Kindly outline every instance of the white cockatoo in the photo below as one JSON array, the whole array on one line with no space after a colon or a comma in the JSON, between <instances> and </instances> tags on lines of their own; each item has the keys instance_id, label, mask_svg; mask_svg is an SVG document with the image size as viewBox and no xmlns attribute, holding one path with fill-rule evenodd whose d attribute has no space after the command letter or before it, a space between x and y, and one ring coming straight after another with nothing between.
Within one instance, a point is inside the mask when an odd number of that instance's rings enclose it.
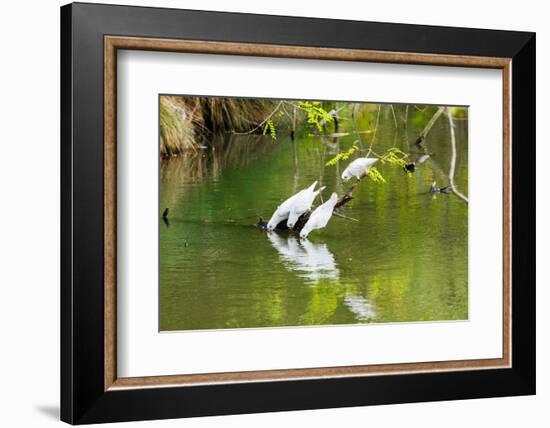
<instances>
[{"instance_id":1,"label":"white cockatoo","mask_svg":"<svg viewBox=\"0 0 550 428\"><path fill-rule=\"evenodd\" d=\"M314 189L317 184L317 180L308 188L304 189L292 196L286 200L280 205L278 207L273 214L267 225L267 230L274 230L277 225L282 221L288 219L292 206L296 200L300 198L303 193L309 191L309 189Z\"/></svg>"},{"instance_id":2,"label":"white cockatoo","mask_svg":"<svg viewBox=\"0 0 550 428\"><path fill-rule=\"evenodd\" d=\"M314 190L317 181L313 185L299 193L293 202L287 222L287 227L291 229L294 227L299 217L311 209L311 207L315 199L319 194L325 187L322 187L317 190Z\"/></svg>"},{"instance_id":3,"label":"white cockatoo","mask_svg":"<svg viewBox=\"0 0 550 428\"><path fill-rule=\"evenodd\" d=\"M359 181L367 172L378 160L377 158L362 157L354 160L345 169L342 174L342 180L347 181L353 177L356 177Z\"/></svg>"},{"instance_id":4,"label":"white cockatoo","mask_svg":"<svg viewBox=\"0 0 550 428\"><path fill-rule=\"evenodd\" d=\"M338 196L336 193L332 193L330 199L325 202L315 209L311 214L308 220L300 232L300 238L306 238L312 230L324 228L328 223L333 213L334 208L338 200Z\"/></svg>"}]
</instances>

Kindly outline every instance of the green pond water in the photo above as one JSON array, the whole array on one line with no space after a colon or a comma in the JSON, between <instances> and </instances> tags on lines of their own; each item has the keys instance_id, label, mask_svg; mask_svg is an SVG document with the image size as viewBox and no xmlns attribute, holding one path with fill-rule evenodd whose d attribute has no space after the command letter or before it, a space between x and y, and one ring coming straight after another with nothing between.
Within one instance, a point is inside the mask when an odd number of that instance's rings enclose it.
<instances>
[{"instance_id":1,"label":"green pond water","mask_svg":"<svg viewBox=\"0 0 550 428\"><path fill-rule=\"evenodd\" d=\"M160 330L216 329L450 320L468 319L468 268L467 257L468 205L452 194L429 194L430 184L436 179L439 186L446 186L451 154L449 125L446 116L441 116L425 141L432 157L408 175L400 167L377 163L387 183L375 183L365 178L354 191L355 199L341 211L358 222L334 217L325 229L312 232L306 242L289 233L269 233L254 226L260 215L267 219L283 200L317 180L328 188L322 193L325 199L334 191L343 194L351 186L338 178L349 161L330 167L324 164L339 151L345 151L358 137L357 133L336 139L312 136L304 129L294 141L281 129L276 140L260 135L239 136L229 134L213 137L209 148L160 162L160 213L169 206L169 225L160 220ZM410 114L405 122L403 109L396 108L396 121L389 109L383 108L380 116L374 148L378 154L391 147L397 147L417 158L420 154L414 143L425 123ZM467 120L456 120L457 154L455 183L463 193L468 194ZM350 160L366 154L372 134L361 134L361 144L365 150L354 154ZM373 114L359 122L360 129L372 129ZM339 131L351 130L343 123Z\"/></svg>"}]
</instances>

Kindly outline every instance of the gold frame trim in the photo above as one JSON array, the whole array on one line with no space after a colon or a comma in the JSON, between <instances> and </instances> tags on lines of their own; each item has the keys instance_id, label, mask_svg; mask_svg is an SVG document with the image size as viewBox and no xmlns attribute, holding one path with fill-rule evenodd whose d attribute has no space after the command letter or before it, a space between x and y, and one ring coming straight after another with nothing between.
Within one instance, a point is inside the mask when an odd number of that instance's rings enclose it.
<instances>
[{"instance_id":1,"label":"gold frame trim","mask_svg":"<svg viewBox=\"0 0 550 428\"><path fill-rule=\"evenodd\" d=\"M511 137L511 58L429 54L275 45L110 36L104 36L104 330L104 390L151 387L186 386L209 384L291 380L319 378L356 377L361 376L503 368L511 368L511 243L511 198L512 192ZM389 63L452 66L501 69L503 74L503 327L503 358L485 359L334 367L178 375L118 378L116 364L116 179L116 53L119 49L273 57Z\"/></svg>"}]
</instances>

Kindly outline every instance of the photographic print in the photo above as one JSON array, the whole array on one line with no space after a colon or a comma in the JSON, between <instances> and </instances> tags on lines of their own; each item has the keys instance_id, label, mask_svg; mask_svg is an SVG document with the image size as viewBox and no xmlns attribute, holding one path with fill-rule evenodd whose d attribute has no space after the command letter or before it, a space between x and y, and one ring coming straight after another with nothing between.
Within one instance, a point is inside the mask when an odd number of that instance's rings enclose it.
<instances>
[{"instance_id":1,"label":"photographic print","mask_svg":"<svg viewBox=\"0 0 550 428\"><path fill-rule=\"evenodd\" d=\"M239 98L163 94L159 96L160 189L159 206L160 252L159 331L313 326L468 320L468 107L460 106L314 100Z\"/></svg>"}]
</instances>

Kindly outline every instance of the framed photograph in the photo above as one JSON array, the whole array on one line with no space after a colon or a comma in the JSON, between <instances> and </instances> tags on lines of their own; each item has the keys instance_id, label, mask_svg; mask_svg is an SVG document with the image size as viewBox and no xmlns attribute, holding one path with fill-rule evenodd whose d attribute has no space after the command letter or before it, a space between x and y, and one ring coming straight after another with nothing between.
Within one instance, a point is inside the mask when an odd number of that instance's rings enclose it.
<instances>
[{"instance_id":1,"label":"framed photograph","mask_svg":"<svg viewBox=\"0 0 550 428\"><path fill-rule=\"evenodd\" d=\"M535 394L535 35L531 33L75 3L61 8L61 143L62 149L61 418L75 424Z\"/></svg>"}]
</instances>

